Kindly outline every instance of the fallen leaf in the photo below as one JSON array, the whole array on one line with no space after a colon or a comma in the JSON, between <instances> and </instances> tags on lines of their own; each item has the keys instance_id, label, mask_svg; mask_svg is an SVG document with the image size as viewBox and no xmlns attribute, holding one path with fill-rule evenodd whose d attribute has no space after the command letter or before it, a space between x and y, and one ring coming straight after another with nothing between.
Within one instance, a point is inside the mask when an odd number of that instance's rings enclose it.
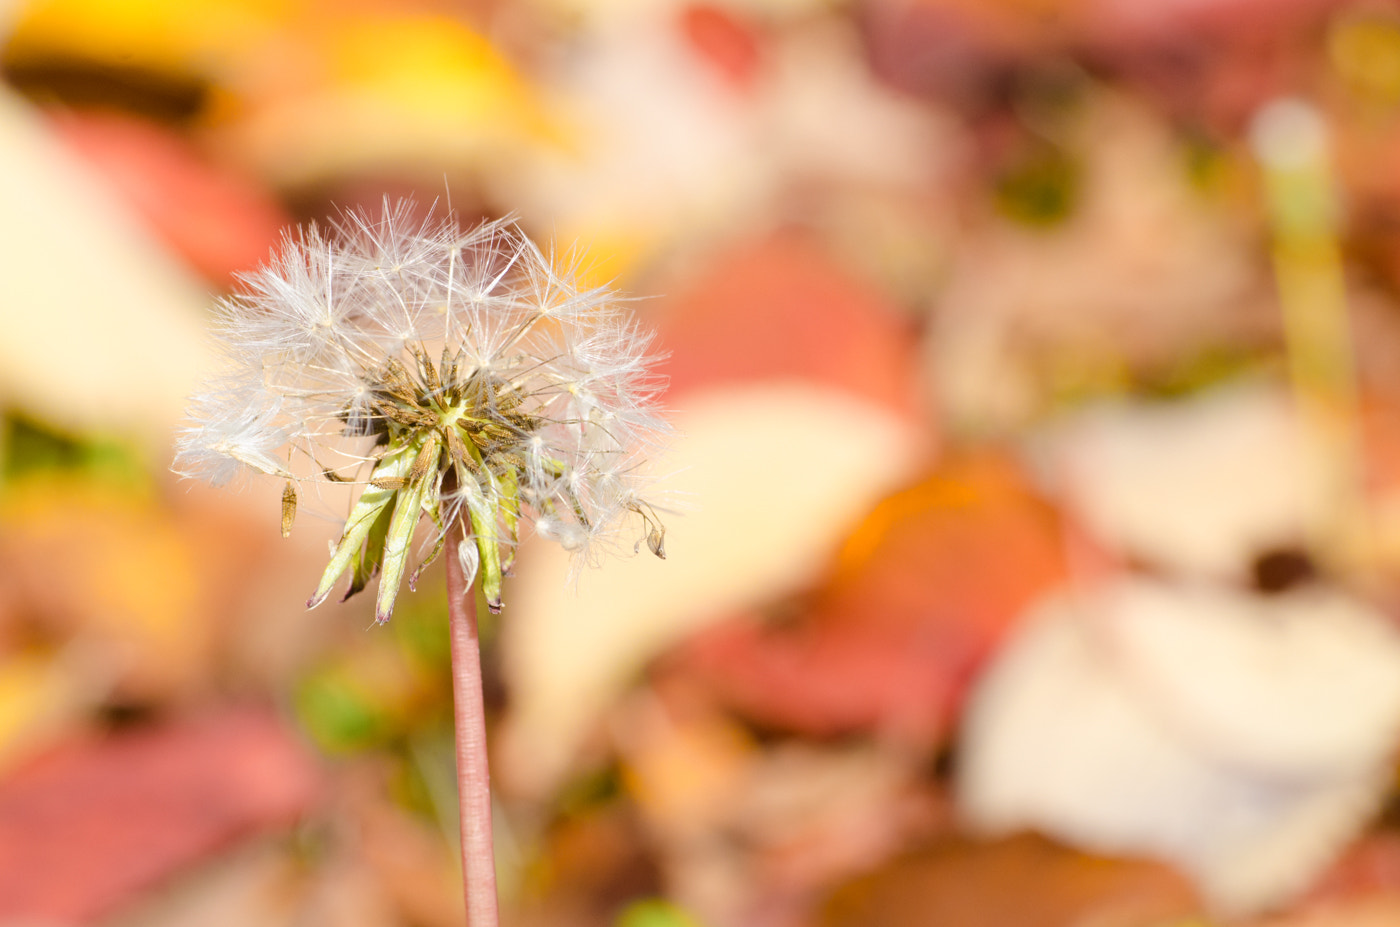
<instances>
[{"instance_id":1,"label":"fallen leaf","mask_svg":"<svg viewBox=\"0 0 1400 927\"><path fill-rule=\"evenodd\" d=\"M200 155L185 139L166 128L129 117L92 112L67 111L50 114L50 121L60 138L109 181L172 249L181 255L207 279L226 286L236 272L251 271L267 259L282 230L291 221L271 195L251 179Z\"/></svg>"},{"instance_id":2,"label":"fallen leaf","mask_svg":"<svg viewBox=\"0 0 1400 927\"><path fill-rule=\"evenodd\" d=\"M154 498L125 488L73 478L30 479L10 489L0 506L0 564L8 575L0 608L38 625L54 641L86 643L89 654L89 683L115 687L124 699L142 702L156 701L204 686L215 655L215 626L210 615L216 608L211 580L218 570L200 560L184 525Z\"/></svg>"},{"instance_id":3,"label":"fallen leaf","mask_svg":"<svg viewBox=\"0 0 1400 927\"><path fill-rule=\"evenodd\" d=\"M110 914L161 881L250 835L288 827L310 808L320 790L318 770L303 746L274 717L255 711L231 711L146 730L77 739L0 778L0 921L80 924Z\"/></svg>"},{"instance_id":4,"label":"fallen leaf","mask_svg":"<svg viewBox=\"0 0 1400 927\"><path fill-rule=\"evenodd\" d=\"M1070 592L1037 606L981 679L963 720L958 758L958 803L968 822L982 832L1002 833L1033 827L1098 852L1150 854L1172 862L1194 878L1213 907L1233 916L1267 910L1298 896L1362 828L1393 779L1390 758L1400 738L1400 638L1382 615L1340 593L1319 586L1266 597L1206 586L1123 579L1098 589Z\"/></svg>"},{"instance_id":5,"label":"fallen leaf","mask_svg":"<svg viewBox=\"0 0 1400 927\"><path fill-rule=\"evenodd\" d=\"M1374 894L1400 894L1400 835L1393 830L1381 830L1364 836L1350 845L1322 876L1307 895L1305 904L1334 902L1340 900L1352 900Z\"/></svg>"},{"instance_id":6,"label":"fallen leaf","mask_svg":"<svg viewBox=\"0 0 1400 927\"><path fill-rule=\"evenodd\" d=\"M670 396L720 384L802 379L839 388L907 415L916 412L915 352L912 329L892 301L855 275L841 269L835 257L810 240L789 233L718 258L691 286L659 307L658 347L670 355L661 371L668 377ZM839 441L842 423L835 421L833 438Z\"/></svg>"},{"instance_id":7,"label":"fallen leaf","mask_svg":"<svg viewBox=\"0 0 1400 927\"><path fill-rule=\"evenodd\" d=\"M939 843L839 888L828 901L819 921L822 927L914 927L918 925L947 924L962 927L1072 927L1089 923L1099 927L1139 927L1146 924L1168 924L1185 920L1197 910L1189 888L1180 877L1164 866L1140 861L1097 858L1077 853L1036 837L1022 836L989 844L958 839Z\"/></svg>"},{"instance_id":8,"label":"fallen leaf","mask_svg":"<svg viewBox=\"0 0 1400 927\"><path fill-rule=\"evenodd\" d=\"M1334 492L1326 477L1323 459L1285 389L1266 382L1243 382L1171 402L1106 401L1094 404L1060 420L1039 436L1049 479L1058 487L1063 502L1100 544L1123 558L1182 575L1248 583L1256 558L1272 550L1306 548L1335 506Z\"/></svg>"},{"instance_id":9,"label":"fallen leaf","mask_svg":"<svg viewBox=\"0 0 1400 927\"><path fill-rule=\"evenodd\" d=\"M493 755L510 787L526 791L545 790L559 777L597 719L646 663L695 631L757 601L764 601L809 585L851 527L881 497L908 478L918 457L919 432L882 408L838 390L792 383L695 392L672 419L681 436L658 468L676 472L663 486L681 504L695 506L668 518L666 561L647 555L613 560L570 585L568 555L555 545L525 544L509 594L511 615L501 626L503 673L512 701ZM843 436L832 440L838 422Z\"/></svg>"},{"instance_id":10,"label":"fallen leaf","mask_svg":"<svg viewBox=\"0 0 1400 927\"><path fill-rule=\"evenodd\" d=\"M0 210L19 219L5 224L0 240L8 271L0 277L0 320L6 335L0 342L0 389L9 401L56 427L107 433L125 430L165 442L196 380L213 366L199 317L207 298L196 278L151 237L141 220L45 127L41 118L6 91L0 94Z\"/></svg>"},{"instance_id":11,"label":"fallen leaf","mask_svg":"<svg viewBox=\"0 0 1400 927\"><path fill-rule=\"evenodd\" d=\"M810 597L811 605L773 628L739 621L707 631L681 649L674 659L679 671L695 673L737 711L767 727L823 736L862 731L894 736L934 749L956 716L965 688L1022 609L1064 578L1058 520L1007 461L986 457L945 466L927 479L882 501L846 541L831 578Z\"/></svg>"},{"instance_id":12,"label":"fallen leaf","mask_svg":"<svg viewBox=\"0 0 1400 927\"><path fill-rule=\"evenodd\" d=\"M219 142L283 185L311 187L348 175L382 172L441 182L443 170L459 171L469 164L474 178L482 173L492 176L515 169L524 152L554 143L558 131L535 85L489 39L459 18L425 13L410 15L362 11L336 16L304 37L297 69L272 55L267 66L283 71L282 80L266 82L249 95L243 117L220 128Z\"/></svg>"}]
</instances>

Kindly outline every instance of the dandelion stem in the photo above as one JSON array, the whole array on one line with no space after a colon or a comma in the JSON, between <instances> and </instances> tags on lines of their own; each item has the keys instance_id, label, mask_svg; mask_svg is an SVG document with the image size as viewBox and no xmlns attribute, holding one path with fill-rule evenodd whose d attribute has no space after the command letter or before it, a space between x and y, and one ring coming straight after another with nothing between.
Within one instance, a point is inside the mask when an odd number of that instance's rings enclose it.
<instances>
[{"instance_id":1,"label":"dandelion stem","mask_svg":"<svg viewBox=\"0 0 1400 927\"><path fill-rule=\"evenodd\" d=\"M453 520L446 559L453 678L454 712L464 888L468 927L497 927L499 921L492 834L490 778L488 763L479 638L474 591L467 581L456 549L464 538L460 520Z\"/></svg>"}]
</instances>

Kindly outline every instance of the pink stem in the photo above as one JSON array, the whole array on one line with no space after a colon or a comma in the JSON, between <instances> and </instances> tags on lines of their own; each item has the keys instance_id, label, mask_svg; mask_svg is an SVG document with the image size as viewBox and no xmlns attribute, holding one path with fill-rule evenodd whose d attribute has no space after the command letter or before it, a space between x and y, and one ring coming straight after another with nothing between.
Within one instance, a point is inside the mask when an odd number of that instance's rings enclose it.
<instances>
[{"instance_id":1,"label":"pink stem","mask_svg":"<svg viewBox=\"0 0 1400 927\"><path fill-rule=\"evenodd\" d=\"M491 799L479 639L474 589L467 583L456 551L464 536L460 523L452 528L446 553L447 583L450 625L463 875L468 927L498 927L499 921L492 834Z\"/></svg>"}]
</instances>

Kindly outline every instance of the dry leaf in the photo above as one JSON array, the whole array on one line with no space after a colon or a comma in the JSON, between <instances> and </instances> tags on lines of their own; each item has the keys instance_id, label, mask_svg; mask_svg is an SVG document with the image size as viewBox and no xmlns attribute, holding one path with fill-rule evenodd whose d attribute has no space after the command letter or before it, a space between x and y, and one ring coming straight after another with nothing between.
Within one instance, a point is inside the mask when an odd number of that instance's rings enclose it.
<instances>
[{"instance_id":1,"label":"dry leaf","mask_svg":"<svg viewBox=\"0 0 1400 927\"><path fill-rule=\"evenodd\" d=\"M10 402L61 428L107 432L125 429L164 440L183 413L184 398L210 362L198 315L207 297L192 275L150 238L141 221L51 135L38 117L7 92L0 94L0 210L17 220L4 224L0 247L6 255L6 273L0 276L0 322L6 334L0 341L0 390Z\"/></svg>"},{"instance_id":2,"label":"dry leaf","mask_svg":"<svg viewBox=\"0 0 1400 927\"><path fill-rule=\"evenodd\" d=\"M828 384L901 412L913 413L916 394L913 333L891 300L857 276L842 270L836 257L801 235L787 234L738 249L713 261L702 277L660 307L659 347L671 355L664 369L673 396L718 384L800 379ZM833 420L833 442L847 441L840 431L847 423Z\"/></svg>"},{"instance_id":3,"label":"dry leaf","mask_svg":"<svg viewBox=\"0 0 1400 927\"><path fill-rule=\"evenodd\" d=\"M736 710L766 726L823 736L860 731L892 735L934 750L956 715L965 687L1021 610L1064 577L1057 522L1049 508L1031 494L1012 467L992 457L947 466L923 482L883 500L847 540L831 579L813 595L810 609L767 629L748 622L725 625L701 635L677 655L680 671L696 673Z\"/></svg>"},{"instance_id":4,"label":"dry leaf","mask_svg":"<svg viewBox=\"0 0 1400 927\"><path fill-rule=\"evenodd\" d=\"M249 835L290 826L316 800L320 774L298 739L268 715L247 711L204 716L187 722L101 738L78 739L0 778L0 921L81 924L113 912L159 882Z\"/></svg>"},{"instance_id":5,"label":"dry leaf","mask_svg":"<svg viewBox=\"0 0 1400 927\"><path fill-rule=\"evenodd\" d=\"M1039 607L981 680L963 724L958 799L969 822L985 831L1037 828L1096 851L1150 854L1173 862L1196 879L1206 897L1221 910L1238 913L1265 909L1300 893L1362 826L1393 779L1389 758L1400 738L1400 639L1383 617L1338 593L1318 588L1269 597L1136 580L1061 598Z\"/></svg>"},{"instance_id":6,"label":"dry leaf","mask_svg":"<svg viewBox=\"0 0 1400 927\"><path fill-rule=\"evenodd\" d=\"M269 193L249 178L201 157L193 147L168 128L128 117L90 112L61 112L50 115L56 133L109 182L172 248L208 279L227 285L235 272L252 270L266 259L290 219Z\"/></svg>"},{"instance_id":7,"label":"dry leaf","mask_svg":"<svg viewBox=\"0 0 1400 927\"><path fill-rule=\"evenodd\" d=\"M1272 550L1305 547L1334 505L1318 450L1314 448L1285 390L1266 383L1241 383L1176 402L1104 402L1064 419L1042 442L1051 479L1059 484L1066 504L1102 545L1126 558L1185 575L1248 582L1255 558Z\"/></svg>"},{"instance_id":8,"label":"dry leaf","mask_svg":"<svg viewBox=\"0 0 1400 927\"><path fill-rule=\"evenodd\" d=\"M841 888L829 899L819 923L824 927L920 927L939 923L964 927L1065 927L1142 927L1149 924L1189 923L1196 906L1187 885L1166 867L1139 861L1097 859L1064 849L1040 838L1020 837L993 843L975 843L959 839L938 844Z\"/></svg>"},{"instance_id":9,"label":"dry leaf","mask_svg":"<svg viewBox=\"0 0 1400 927\"><path fill-rule=\"evenodd\" d=\"M665 562L648 556L613 560L570 585L568 556L545 545L528 545L519 558L519 577L510 589L511 613L501 627L504 673L513 701L494 757L511 786L526 790L547 789L561 774L598 715L648 661L693 632L754 602L808 585L850 527L875 501L909 476L915 464L918 435L904 420L839 390L793 383L693 393L672 420L680 435L662 468L676 471L664 484L689 510L670 518ZM833 440L833 427L840 422L841 440Z\"/></svg>"}]
</instances>

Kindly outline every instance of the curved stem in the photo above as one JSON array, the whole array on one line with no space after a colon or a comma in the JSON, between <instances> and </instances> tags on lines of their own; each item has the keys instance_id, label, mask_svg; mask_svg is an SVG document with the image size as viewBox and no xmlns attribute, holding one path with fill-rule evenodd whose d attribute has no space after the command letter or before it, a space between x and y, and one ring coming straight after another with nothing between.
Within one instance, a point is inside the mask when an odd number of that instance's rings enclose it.
<instances>
[{"instance_id":1,"label":"curved stem","mask_svg":"<svg viewBox=\"0 0 1400 927\"><path fill-rule=\"evenodd\" d=\"M446 560L453 678L454 712L464 888L468 927L498 927L499 921L491 819L491 797L475 592L465 579L456 548L464 541L461 521L456 520L450 530Z\"/></svg>"}]
</instances>

